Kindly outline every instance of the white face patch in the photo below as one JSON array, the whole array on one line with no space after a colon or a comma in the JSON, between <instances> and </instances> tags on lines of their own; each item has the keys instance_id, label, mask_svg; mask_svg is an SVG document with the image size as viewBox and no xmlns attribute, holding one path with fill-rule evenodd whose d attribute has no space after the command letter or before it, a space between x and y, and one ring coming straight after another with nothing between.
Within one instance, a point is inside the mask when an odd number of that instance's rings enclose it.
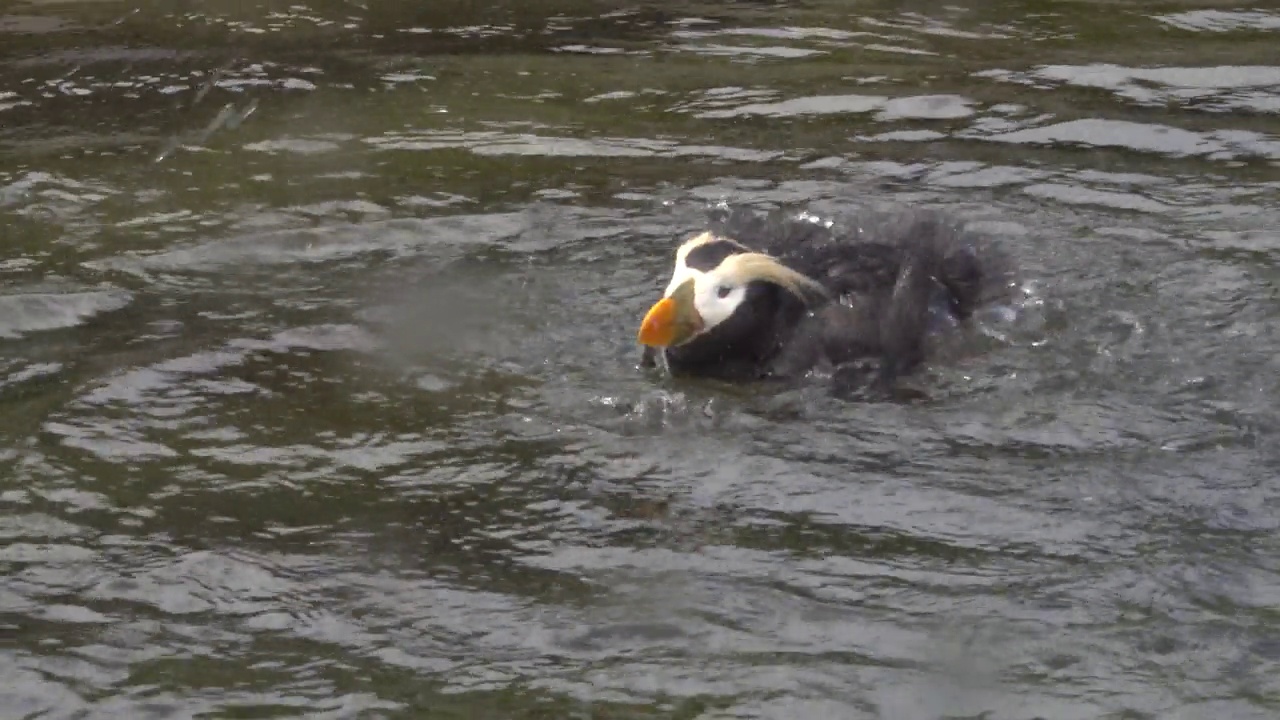
<instances>
[{"instance_id":1,"label":"white face patch","mask_svg":"<svg viewBox=\"0 0 1280 720\"><path fill-rule=\"evenodd\" d=\"M718 269L705 273L679 264L665 293L668 298L685 282L692 280L694 284L694 306L704 323L704 330L708 330L727 319L746 298L746 286L740 281L728 278Z\"/></svg>"},{"instance_id":2,"label":"white face patch","mask_svg":"<svg viewBox=\"0 0 1280 720\"><path fill-rule=\"evenodd\" d=\"M663 296L669 297L688 280L694 281L694 307L704 322L704 332L714 327L731 316L747 295L744 281L729 276L724 265L707 272L690 267L686 263L689 252L700 245L726 240L709 233L703 233L684 243L677 251L675 269Z\"/></svg>"},{"instance_id":3,"label":"white face patch","mask_svg":"<svg viewBox=\"0 0 1280 720\"><path fill-rule=\"evenodd\" d=\"M695 278L694 306L703 320L705 329L709 330L729 318L745 299L747 289L745 283L728 277L718 268L708 273L700 274Z\"/></svg>"}]
</instances>

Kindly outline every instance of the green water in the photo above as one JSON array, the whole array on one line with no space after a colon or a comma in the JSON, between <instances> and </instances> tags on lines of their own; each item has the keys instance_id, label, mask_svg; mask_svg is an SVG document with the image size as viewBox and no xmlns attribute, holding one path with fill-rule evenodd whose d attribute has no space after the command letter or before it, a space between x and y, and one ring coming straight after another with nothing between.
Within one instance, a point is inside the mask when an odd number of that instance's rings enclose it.
<instances>
[{"instance_id":1,"label":"green water","mask_svg":"<svg viewBox=\"0 0 1280 720\"><path fill-rule=\"evenodd\" d=\"M1280 713L1280 582L1276 263L1280 236L1280 11L1226 2L528 2L122 3L0 2L0 718L725 718L937 720L1263 719ZM829 217L861 207L945 209L1008 245L1027 279L1013 322L986 327L982 351L930 366L915 382L926 399L909 403L841 402L816 389L779 391L674 381L636 367L635 327L669 276L672 250L720 207L787 207Z\"/></svg>"}]
</instances>

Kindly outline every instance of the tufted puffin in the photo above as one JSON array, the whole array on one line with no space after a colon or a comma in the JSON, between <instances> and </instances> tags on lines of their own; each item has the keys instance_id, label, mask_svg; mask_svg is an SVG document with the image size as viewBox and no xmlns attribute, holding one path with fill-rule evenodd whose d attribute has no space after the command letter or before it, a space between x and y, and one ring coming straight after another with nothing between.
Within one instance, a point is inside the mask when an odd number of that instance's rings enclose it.
<instances>
[{"instance_id":1,"label":"tufted puffin","mask_svg":"<svg viewBox=\"0 0 1280 720\"><path fill-rule=\"evenodd\" d=\"M799 377L816 370L830 372L839 384L890 388L895 379L917 368L925 360L926 338L935 331L964 323L978 308L1011 300L1014 270L1008 256L992 242L972 234L940 213L911 210L894 214L862 214L843 221L821 222L807 214L785 215L778 211L762 217L740 208L678 246L674 271L662 297L648 310L637 337L645 349L642 364L652 365L660 352L671 374L738 380Z\"/></svg>"}]
</instances>

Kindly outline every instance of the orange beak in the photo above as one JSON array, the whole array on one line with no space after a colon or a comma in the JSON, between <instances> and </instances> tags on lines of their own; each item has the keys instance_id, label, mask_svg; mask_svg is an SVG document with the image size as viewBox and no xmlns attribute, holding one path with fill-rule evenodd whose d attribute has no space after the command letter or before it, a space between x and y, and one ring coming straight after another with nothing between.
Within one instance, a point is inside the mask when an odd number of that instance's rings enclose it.
<instances>
[{"instance_id":1,"label":"orange beak","mask_svg":"<svg viewBox=\"0 0 1280 720\"><path fill-rule=\"evenodd\" d=\"M704 323L691 302L693 287L691 282L683 286L669 297L664 297L652 306L644 318L638 334L638 340L641 344L652 347L669 347L677 345L687 340L702 330Z\"/></svg>"}]
</instances>

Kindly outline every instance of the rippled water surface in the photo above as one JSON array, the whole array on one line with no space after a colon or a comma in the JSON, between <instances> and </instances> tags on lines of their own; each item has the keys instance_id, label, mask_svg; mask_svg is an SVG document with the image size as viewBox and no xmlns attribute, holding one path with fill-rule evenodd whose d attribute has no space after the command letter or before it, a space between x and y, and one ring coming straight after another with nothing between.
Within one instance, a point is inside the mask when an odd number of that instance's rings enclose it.
<instances>
[{"instance_id":1,"label":"rippled water surface","mask_svg":"<svg viewBox=\"0 0 1280 720\"><path fill-rule=\"evenodd\" d=\"M1276 441L1280 356L1280 11L1224 0L1025 2L499 2L133 3L28 1L0 5L0 718L420 718L1258 719L1280 717L1280 456ZM1025 273L1027 297L1015 322L989 329L979 351L935 363L913 381L924 397L910 402L840 401L819 389L755 390L677 380L637 367L636 323L668 278L673 247L721 207L804 209L825 218L862 208L941 207L1007 244Z\"/></svg>"}]
</instances>

